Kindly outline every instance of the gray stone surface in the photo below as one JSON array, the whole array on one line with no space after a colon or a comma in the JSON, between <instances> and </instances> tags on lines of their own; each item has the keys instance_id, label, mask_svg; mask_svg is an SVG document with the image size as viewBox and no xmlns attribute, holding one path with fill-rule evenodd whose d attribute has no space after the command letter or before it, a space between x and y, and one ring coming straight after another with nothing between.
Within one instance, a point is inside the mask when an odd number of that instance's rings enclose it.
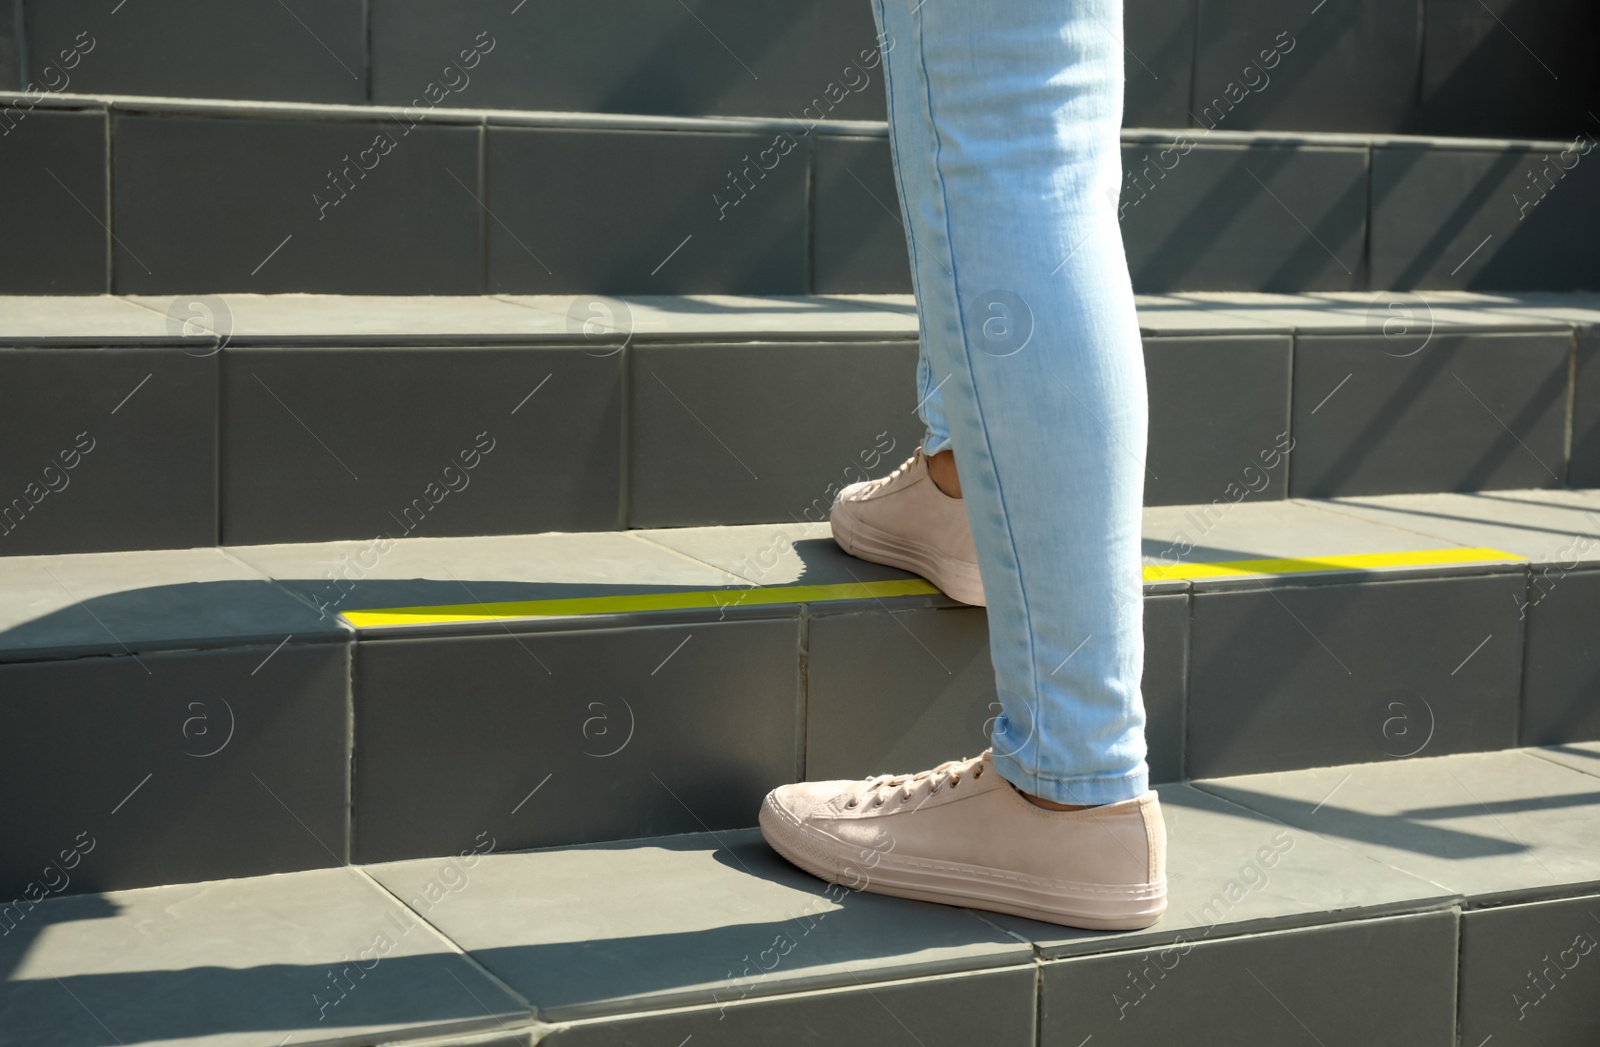
<instances>
[{"instance_id":1,"label":"gray stone surface","mask_svg":"<svg viewBox=\"0 0 1600 1047\"><path fill-rule=\"evenodd\" d=\"M1403 872L1316 833L1293 828L1188 785L1161 786L1162 811L1168 832L1168 912L1150 929L1109 933L1077 930L1010 916L989 917L1034 944L1046 959L1093 953L1140 951L1141 957L1157 951L1182 951L1204 942L1320 924L1363 920L1379 916L1436 909L1453 903L1453 892Z\"/></svg>"},{"instance_id":2,"label":"gray stone surface","mask_svg":"<svg viewBox=\"0 0 1600 1047\"><path fill-rule=\"evenodd\" d=\"M876 35L869 5L827 0L801 0L791 3L696 0L685 6L640 0L594 0L579 7L514 8L491 0L461 0L444 6L424 0L376 0L372 5L373 99L384 104L409 105L431 81L460 86L442 104L532 110L701 116L761 115L860 120L884 119L881 66L860 56L872 52ZM495 44L472 69L442 73L461 47L470 48L480 32L489 33Z\"/></svg>"},{"instance_id":3,"label":"gray stone surface","mask_svg":"<svg viewBox=\"0 0 1600 1047\"><path fill-rule=\"evenodd\" d=\"M1196 6L1191 0L1131 0L1125 5L1122 30L1125 55L1124 125L1130 127L1162 128L1187 126L1195 46Z\"/></svg>"},{"instance_id":4,"label":"gray stone surface","mask_svg":"<svg viewBox=\"0 0 1600 1047\"><path fill-rule=\"evenodd\" d=\"M558 845L753 825L764 793L799 774L799 624L790 608L788 617L598 631L518 634L503 626L494 636L383 640L357 645L354 677L356 712L354 823L357 861L383 861L458 851L486 831L503 849Z\"/></svg>"},{"instance_id":5,"label":"gray stone surface","mask_svg":"<svg viewBox=\"0 0 1600 1047\"><path fill-rule=\"evenodd\" d=\"M738 577L672 553L625 533L551 534L326 543L229 548L230 552L328 616L353 611L413 607L468 607L484 604L715 589L741 585Z\"/></svg>"},{"instance_id":6,"label":"gray stone surface","mask_svg":"<svg viewBox=\"0 0 1600 1047\"><path fill-rule=\"evenodd\" d=\"M1220 489L1209 504L1145 508L1143 556L1146 565L1172 568L1178 574L1187 566L1269 559L1306 560L1305 569L1317 570L1319 557L1433 550L1452 547L1458 543L1333 511L1326 503L1307 501L1256 501L1257 495L1242 492L1270 484L1271 478L1293 468L1293 450L1287 459L1279 451L1281 445L1270 444L1260 450L1269 452L1263 460L1258 453L1254 470L1246 473L1242 462L1236 490ZM1248 584L1206 579L1198 584L1209 586ZM1366 569L1379 573L1412 569L1378 567Z\"/></svg>"},{"instance_id":7,"label":"gray stone surface","mask_svg":"<svg viewBox=\"0 0 1600 1047\"><path fill-rule=\"evenodd\" d=\"M1585 100L1594 98L1595 72L1586 49L1595 32L1595 10L1583 0L1557 0L1530 7L1511 0L1434 0L1421 6L1425 20L1419 125L1423 133L1563 138L1580 128L1596 129L1587 121Z\"/></svg>"},{"instance_id":8,"label":"gray stone surface","mask_svg":"<svg viewBox=\"0 0 1600 1047\"><path fill-rule=\"evenodd\" d=\"M1554 490L1513 490L1473 493L1412 494L1335 499L1315 503L1320 509L1439 539L1445 544L1498 549L1529 560L1536 571L1547 567L1553 572L1600 564L1600 491Z\"/></svg>"},{"instance_id":9,"label":"gray stone surface","mask_svg":"<svg viewBox=\"0 0 1600 1047\"><path fill-rule=\"evenodd\" d=\"M887 138L818 137L815 143L815 165L813 174L812 261L812 290L818 294L849 293L911 293L912 279L906 238Z\"/></svg>"},{"instance_id":10,"label":"gray stone surface","mask_svg":"<svg viewBox=\"0 0 1600 1047\"><path fill-rule=\"evenodd\" d=\"M356 103L367 101L365 18L362 0L245 0L221 6L198 0L156 0L115 9L85 0L60 0L46 4L29 4L27 21L30 74L41 83L51 83L47 65L60 65L59 53L86 32L93 45L66 74L71 78L70 90L86 93Z\"/></svg>"},{"instance_id":11,"label":"gray stone surface","mask_svg":"<svg viewBox=\"0 0 1600 1047\"><path fill-rule=\"evenodd\" d=\"M687 341L782 341L847 340L870 341L918 338L918 324L914 300L910 294L750 295L694 294L690 295L653 295L577 296L581 334L603 348L628 343ZM568 316L575 296L545 295L499 295L501 300ZM615 337L606 338L604 331L616 332Z\"/></svg>"},{"instance_id":12,"label":"gray stone surface","mask_svg":"<svg viewBox=\"0 0 1600 1047\"><path fill-rule=\"evenodd\" d=\"M1372 920L1212 942L1148 954L1080 957L1046 964L1042 975L1040 1040L1041 1047L1077 1047L1090 1037L1094 1046L1169 1043L1214 1047L1243 1043L1448 1044L1454 1042L1457 916L1450 912ZM1331 987L1360 987L1358 996Z\"/></svg>"},{"instance_id":13,"label":"gray stone surface","mask_svg":"<svg viewBox=\"0 0 1600 1047\"><path fill-rule=\"evenodd\" d=\"M663 132L492 127L488 131L485 205L494 213L488 227L488 290L503 293L644 293L800 294L807 292L807 146L792 134Z\"/></svg>"},{"instance_id":14,"label":"gray stone surface","mask_svg":"<svg viewBox=\"0 0 1600 1047\"><path fill-rule=\"evenodd\" d=\"M1523 640L1516 606L1524 585L1520 573L1476 576L1196 592L1191 641L1187 772L1200 777L1505 748L1516 744Z\"/></svg>"},{"instance_id":15,"label":"gray stone surface","mask_svg":"<svg viewBox=\"0 0 1600 1047\"><path fill-rule=\"evenodd\" d=\"M1571 438L1571 460L1569 466L1568 483L1581 487L1600 487L1600 334L1591 327L1580 332L1578 337ZM1600 321L1600 310L1596 310L1596 319Z\"/></svg>"},{"instance_id":16,"label":"gray stone surface","mask_svg":"<svg viewBox=\"0 0 1600 1047\"><path fill-rule=\"evenodd\" d=\"M480 228L484 222L479 181L480 129L383 120L353 122L119 114L113 118L114 233L122 245L114 253L114 291L135 294L271 293L305 291L357 294L471 294L484 290Z\"/></svg>"},{"instance_id":17,"label":"gray stone surface","mask_svg":"<svg viewBox=\"0 0 1600 1047\"><path fill-rule=\"evenodd\" d=\"M243 876L342 864L348 860L349 748L349 649L333 644L307 645L285 636L283 644L0 665L0 694L4 694L9 736L27 745L0 764L0 788L29 802L10 804L0 814L0 832L7 841L0 863L0 895L23 896L31 882L74 893ZM89 845L74 866L63 852L79 839Z\"/></svg>"},{"instance_id":18,"label":"gray stone surface","mask_svg":"<svg viewBox=\"0 0 1600 1047\"><path fill-rule=\"evenodd\" d=\"M1600 194L1596 190L1600 167L1574 152L1565 157L1526 149L1442 150L1403 146L1375 148L1372 163L1372 283L1377 287L1553 291L1595 288L1600 281L1600 264L1570 230L1593 227L1600 218ZM1593 149L1580 141L1578 149Z\"/></svg>"},{"instance_id":19,"label":"gray stone surface","mask_svg":"<svg viewBox=\"0 0 1600 1047\"><path fill-rule=\"evenodd\" d=\"M28 204L9 208L6 234L0 241L0 292L7 294L99 294L109 288L106 198L106 117L104 112L62 112L30 107L25 103L0 107L0 128L4 128L4 149L0 151L0 191L7 199ZM9 4L0 4L0 24L16 10Z\"/></svg>"},{"instance_id":20,"label":"gray stone surface","mask_svg":"<svg viewBox=\"0 0 1600 1047\"><path fill-rule=\"evenodd\" d=\"M991 722L999 713L985 614L979 609L907 611L896 615L876 607L867 613L821 615L810 621L807 665L806 776L807 780L856 779L882 773L910 773L980 752L988 746Z\"/></svg>"},{"instance_id":21,"label":"gray stone surface","mask_svg":"<svg viewBox=\"0 0 1600 1047\"><path fill-rule=\"evenodd\" d=\"M0 1044L90 1047L108 1043L225 1047L274 1047L286 1043L388 1043L389 1037L470 1032L528 1021L528 1007L487 977L453 946L359 871L340 869L52 900L30 910L11 935L0 937L0 1017Z\"/></svg>"},{"instance_id":22,"label":"gray stone surface","mask_svg":"<svg viewBox=\"0 0 1600 1047\"><path fill-rule=\"evenodd\" d=\"M1520 901L1589 891L1600 878L1600 792L1593 778L1523 752L1513 751L1374 763L1359 766L1313 769L1200 782L1199 787L1274 818L1343 843L1396 868L1427 879L1480 903Z\"/></svg>"},{"instance_id":23,"label":"gray stone surface","mask_svg":"<svg viewBox=\"0 0 1600 1047\"><path fill-rule=\"evenodd\" d=\"M923 433L916 415L915 346L904 341L857 344L812 343L720 345L641 346L632 356L630 419L630 526L643 527L804 520L809 506L831 504L833 491L857 480L884 474L913 453Z\"/></svg>"},{"instance_id":24,"label":"gray stone surface","mask_svg":"<svg viewBox=\"0 0 1600 1047\"><path fill-rule=\"evenodd\" d=\"M1192 112L1202 126L1234 130L1279 129L1327 131L1396 132L1410 129L1416 112L1416 85L1422 62L1422 26L1418 5L1407 3L1361 3L1336 9L1286 8L1270 0L1198 0L1199 44L1197 48Z\"/></svg>"},{"instance_id":25,"label":"gray stone surface","mask_svg":"<svg viewBox=\"0 0 1600 1047\"><path fill-rule=\"evenodd\" d=\"M1198 131L1176 132L1168 144L1123 145L1122 228L1135 290L1153 294L1179 290L1290 291L1358 289L1367 286L1363 251L1367 217L1366 152L1355 149L1313 148L1290 144L1228 145L1206 143Z\"/></svg>"},{"instance_id":26,"label":"gray stone surface","mask_svg":"<svg viewBox=\"0 0 1600 1047\"><path fill-rule=\"evenodd\" d=\"M6 596L0 607L0 661L103 654L120 655L164 649L231 646L254 641L275 644L291 633L301 639L337 639L343 632L333 619L324 619L245 565L216 548L4 558L0 560L0 589Z\"/></svg>"},{"instance_id":27,"label":"gray stone surface","mask_svg":"<svg viewBox=\"0 0 1600 1047\"><path fill-rule=\"evenodd\" d=\"M783 992L882 983L903 977L1028 964L1031 947L964 910L833 888L784 862L751 830L643 840L525 854L490 854L472 870L470 887L445 896L428 913L430 921L552 1021L686 1004L721 1004ZM402 898L411 898L428 879L440 877L440 860L379 865L368 872Z\"/></svg>"},{"instance_id":28,"label":"gray stone surface","mask_svg":"<svg viewBox=\"0 0 1600 1047\"><path fill-rule=\"evenodd\" d=\"M1528 750L1530 754L1552 761L1583 773L1600 776L1600 743L1566 743L1558 745L1542 747Z\"/></svg>"},{"instance_id":29,"label":"gray stone surface","mask_svg":"<svg viewBox=\"0 0 1600 1047\"><path fill-rule=\"evenodd\" d=\"M1424 345L1395 347L1381 337L1304 336L1296 344L1293 415L1296 456L1290 494L1309 497L1562 486L1564 475L1570 334L1456 335L1437 333Z\"/></svg>"},{"instance_id":30,"label":"gray stone surface","mask_svg":"<svg viewBox=\"0 0 1600 1047\"><path fill-rule=\"evenodd\" d=\"M1261 481L1245 476L1245 470L1261 471L1260 455L1271 455L1279 436L1289 432L1289 395L1292 340L1288 337L1230 338L1147 338L1144 342L1150 419L1145 496L1145 505L1200 503L1224 497L1230 484L1260 486ZM1271 471L1266 486L1253 498L1280 499L1287 495L1287 469ZM1221 406L1251 404L1249 411Z\"/></svg>"},{"instance_id":31,"label":"gray stone surface","mask_svg":"<svg viewBox=\"0 0 1600 1047\"><path fill-rule=\"evenodd\" d=\"M1553 1047L1583 1047L1600 1039L1600 1008L1596 1007L1595 947L1600 941L1600 895L1518 905L1468 913L1462 919L1460 987L1462 1043L1480 1043L1498 1037L1507 1042L1535 1042Z\"/></svg>"},{"instance_id":32,"label":"gray stone surface","mask_svg":"<svg viewBox=\"0 0 1600 1047\"><path fill-rule=\"evenodd\" d=\"M830 585L916 578L908 572L852 557L837 546L826 519L828 504L820 500L805 508L804 521L717 527L695 527L644 529L630 532L631 536L694 558L757 585Z\"/></svg>"},{"instance_id":33,"label":"gray stone surface","mask_svg":"<svg viewBox=\"0 0 1600 1047\"><path fill-rule=\"evenodd\" d=\"M1531 578L1527 594L1527 638L1521 742L1533 745L1600 740L1600 652L1600 570L1569 571L1560 564L1540 568Z\"/></svg>"},{"instance_id":34,"label":"gray stone surface","mask_svg":"<svg viewBox=\"0 0 1600 1047\"><path fill-rule=\"evenodd\" d=\"M771 1000L753 1000L630 1018L590 1020L557 1028L539 1042L554 1047L621 1047L641 1043L693 1043L715 1047L787 1047L804 1044L838 1047L879 1047L886 1043L980 1043L1006 1047L1034 1047L1036 976L1030 967L916 979L794 994Z\"/></svg>"},{"instance_id":35,"label":"gray stone surface","mask_svg":"<svg viewBox=\"0 0 1600 1047\"><path fill-rule=\"evenodd\" d=\"M602 530L618 526L622 465L622 358L574 348L459 348L449 349L239 349L223 355L224 394L221 540L230 545L363 538Z\"/></svg>"},{"instance_id":36,"label":"gray stone surface","mask_svg":"<svg viewBox=\"0 0 1600 1047\"><path fill-rule=\"evenodd\" d=\"M171 349L53 348L0 350L0 417L4 418L6 453L0 461L0 556L128 549L182 548L215 544L219 527L217 515L218 360Z\"/></svg>"}]
</instances>

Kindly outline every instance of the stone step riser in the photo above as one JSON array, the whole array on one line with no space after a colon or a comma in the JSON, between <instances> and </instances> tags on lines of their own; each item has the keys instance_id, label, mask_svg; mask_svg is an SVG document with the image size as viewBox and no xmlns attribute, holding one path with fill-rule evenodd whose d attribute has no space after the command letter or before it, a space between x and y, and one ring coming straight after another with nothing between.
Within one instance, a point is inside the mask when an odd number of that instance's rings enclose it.
<instances>
[{"instance_id":1,"label":"stone step riser","mask_svg":"<svg viewBox=\"0 0 1600 1047\"><path fill-rule=\"evenodd\" d=\"M455 853L492 840L504 850L750 826L764 791L796 777L835 778L920 767L981 749L997 709L983 614L929 596L873 601L631 614L618 618L368 632L352 643L304 622L274 641L197 650L206 641L141 642L130 635L118 598L89 598L82 607L132 643L115 655L0 664L11 720L34 754L5 773L32 776L31 766L94 767L94 774L64 776L36 802L9 810L3 892L22 889L42 874L23 858L88 845L64 891L100 890ZM1145 599L1145 694L1152 775L1162 781L1439 755L1600 738L1600 720L1587 700L1596 654L1581 638L1595 633L1600 570L1558 572L1512 564L1411 571L1403 577L1331 576L1322 579L1160 584ZM416 583L349 583L352 604L415 602ZM494 601L489 583L449 583L442 575L434 590ZM204 601L205 585L187 585L184 602ZM322 582L281 582L306 593ZM242 587L226 604L247 605Z\"/></svg>"},{"instance_id":2,"label":"stone step riser","mask_svg":"<svg viewBox=\"0 0 1600 1047\"><path fill-rule=\"evenodd\" d=\"M555 116L223 105L60 97L0 109L8 157L0 192L29 202L0 248L0 292L15 294L294 292L362 294L599 293L834 294L908 291L910 275L885 130L881 124L639 119L618 122ZM1600 287L1600 264L1575 231L1600 224L1592 137L1524 142L1241 133L1223 128L1125 133L1120 214L1134 284L1139 291L1412 289L1565 290Z\"/></svg>"},{"instance_id":3,"label":"stone step riser","mask_svg":"<svg viewBox=\"0 0 1600 1047\"><path fill-rule=\"evenodd\" d=\"M1 467L0 555L288 542L823 520L837 488L898 465L919 442L914 342L898 334L892 340L858 335L830 342L575 344L426 348L56 347L0 350L0 388L29 389L13 406L14 444ZM1397 342L1380 333L1388 311L1378 302L1373 331L1341 334L1250 333L1146 335L1151 416L1146 502L1161 505L1433 491L1600 485L1600 338L1540 323L1461 334L1420 330Z\"/></svg>"}]
</instances>

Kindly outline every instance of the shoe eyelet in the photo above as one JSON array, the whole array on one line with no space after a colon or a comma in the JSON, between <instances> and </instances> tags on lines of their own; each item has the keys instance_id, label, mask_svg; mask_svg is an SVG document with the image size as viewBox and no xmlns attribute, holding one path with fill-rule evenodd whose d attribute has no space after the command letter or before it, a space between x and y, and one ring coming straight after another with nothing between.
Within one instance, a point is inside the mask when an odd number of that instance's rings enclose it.
<instances>
[{"instance_id":1,"label":"shoe eyelet","mask_svg":"<svg viewBox=\"0 0 1600 1047\"><path fill-rule=\"evenodd\" d=\"M858 799L852 798L844 805L846 809L853 809L857 807L859 803Z\"/></svg>"},{"instance_id":2,"label":"shoe eyelet","mask_svg":"<svg viewBox=\"0 0 1600 1047\"><path fill-rule=\"evenodd\" d=\"M878 797L874 803L874 807L879 807L883 806L885 802L882 797Z\"/></svg>"}]
</instances>

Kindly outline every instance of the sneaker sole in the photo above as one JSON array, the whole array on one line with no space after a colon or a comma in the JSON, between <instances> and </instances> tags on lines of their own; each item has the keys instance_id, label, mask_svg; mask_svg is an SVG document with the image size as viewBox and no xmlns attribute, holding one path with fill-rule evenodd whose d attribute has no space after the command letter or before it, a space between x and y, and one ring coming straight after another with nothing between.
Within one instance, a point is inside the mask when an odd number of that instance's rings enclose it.
<instances>
[{"instance_id":1,"label":"sneaker sole","mask_svg":"<svg viewBox=\"0 0 1600 1047\"><path fill-rule=\"evenodd\" d=\"M830 845L830 839L814 834L769 800L762 804L759 822L765 840L779 855L814 876L849 888L920 901L974 908L1089 930L1133 930L1147 928L1159 920L1167 908L1165 881L1142 885L1089 884L1064 881L1030 883L1004 871L955 863L908 866L883 855L870 871L865 873L852 864L852 857Z\"/></svg>"},{"instance_id":2,"label":"sneaker sole","mask_svg":"<svg viewBox=\"0 0 1600 1047\"><path fill-rule=\"evenodd\" d=\"M977 563L951 557L930 546L884 531L861 522L834 515L829 518L834 540L846 552L861 559L909 571L923 577L953 599L973 606L987 606Z\"/></svg>"}]
</instances>

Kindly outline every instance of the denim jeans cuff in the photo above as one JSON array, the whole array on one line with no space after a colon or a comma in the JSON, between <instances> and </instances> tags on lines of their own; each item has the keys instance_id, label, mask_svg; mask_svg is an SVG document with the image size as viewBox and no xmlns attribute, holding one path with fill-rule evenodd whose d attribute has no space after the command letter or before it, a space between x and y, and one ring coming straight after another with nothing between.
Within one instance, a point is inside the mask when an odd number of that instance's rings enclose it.
<instances>
[{"instance_id":1,"label":"denim jeans cuff","mask_svg":"<svg viewBox=\"0 0 1600 1047\"><path fill-rule=\"evenodd\" d=\"M995 769L1016 787L1034 796L1068 805L1097 805L1115 803L1136 798L1149 791L1148 769L1142 764L1136 773L1116 778L1083 778L1065 779L1048 776L1027 768L1014 757L995 754L993 758Z\"/></svg>"}]
</instances>

